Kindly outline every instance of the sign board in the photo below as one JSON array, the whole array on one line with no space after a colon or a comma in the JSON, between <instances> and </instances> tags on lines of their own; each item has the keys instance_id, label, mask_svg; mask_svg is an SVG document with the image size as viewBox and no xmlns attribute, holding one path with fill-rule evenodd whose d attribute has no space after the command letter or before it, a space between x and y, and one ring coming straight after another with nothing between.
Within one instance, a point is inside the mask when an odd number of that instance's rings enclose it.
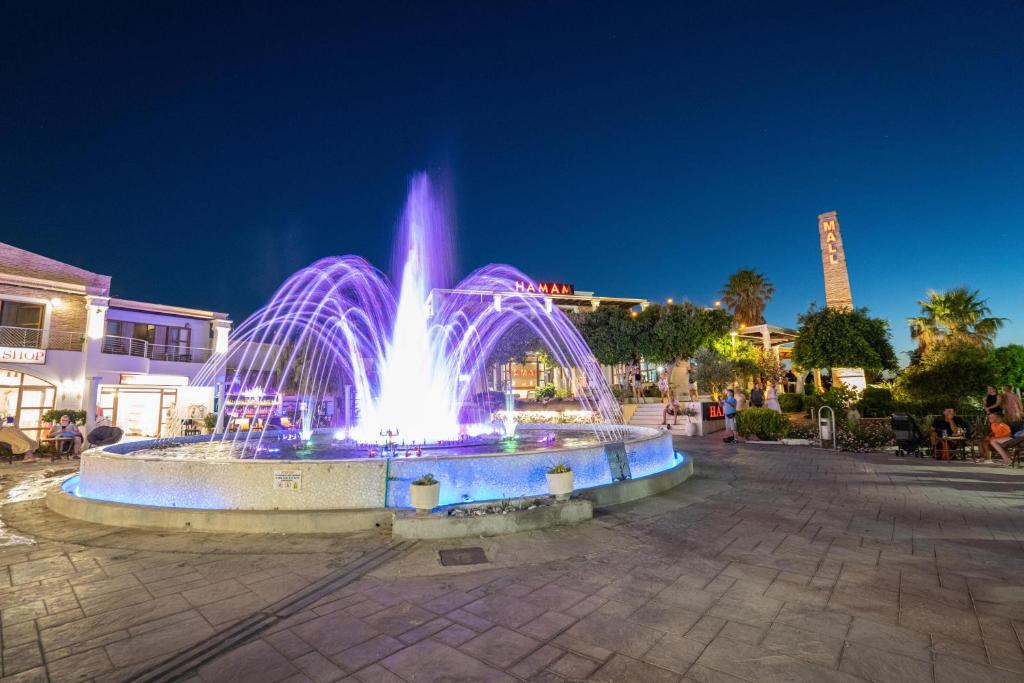
<instances>
[{"instance_id":1,"label":"sign board","mask_svg":"<svg viewBox=\"0 0 1024 683\"><path fill-rule=\"evenodd\" d=\"M0 346L0 362L7 362L29 364L45 364L46 360L46 350L42 349L10 347L6 347Z\"/></svg>"},{"instance_id":2,"label":"sign board","mask_svg":"<svg viewBox=\"0 0 1024 683\"><path fill-rule=\"evenodd\" d=\"M301 481L302 475L301 470L274 470L273 475L274 479L273 488L277 490L292 490L297 491L301 489Z\"/></svg>"},{"instance_id":3,"label":"sign board","mask_svg":"<svg viewBox=\"0 0 1024 683\"><path fill-rule=\"evenodd\" d=\"M724 411L722 406L720 403L712 402L702 402L701 405L702 419L705 421L720 419L724 419Z\"/></svg>"},{"instance_id":4,"label":"sign board","mask_svg":"<svg viewBox=\"0 0 1024 683\"><path fill-rule=\"evenodd\" d=\"M519 292L558 295L570 295L575 294L574 285L565 283L547 282L535 282L527 280L516 280L514 283L514 291Z\"/></svg>"},{"instance_id":5,"label":"sign board","mask_svg":"<svg viewBox=\"0 0 1024 683\"><path fill-rule=\"evenodd\" d=\"M624 442L613 442L605 445L605 452L613 482L629 479L631 478L631 472L626 451Z\"/></svg>"}]
</instances>

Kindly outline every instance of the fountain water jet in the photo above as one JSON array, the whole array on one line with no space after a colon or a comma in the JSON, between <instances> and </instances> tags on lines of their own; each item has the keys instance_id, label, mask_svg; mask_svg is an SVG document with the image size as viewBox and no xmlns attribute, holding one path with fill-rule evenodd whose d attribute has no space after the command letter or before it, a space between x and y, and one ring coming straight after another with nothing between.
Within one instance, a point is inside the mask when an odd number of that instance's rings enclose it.
<instances>
[{"instance_id":1,"label":"fountain water jet","mask_svg":"<svg viewBox=\"0 0 1024 683\"><path fill-rule=\"evenodd\" d=\"M233 366L236 389L268 381L268 375L277 375L278 393L293 393L306 401L301 420L303 442L312 434L314 407L348 383L354 390L359 415L347 434L360 443L379 443L388 432L407 445L455 441L497 429L467 416L488 416L490 409L473 399L487 387L484 373L496 342L515 325L528 325L560 366L573 369L579 402L605 425L621 424L621 412L593 355L565 314L535 294L515 291L514 283L527 278L507 264L481 267L448 291L451 232L443 203L438 200L425 173L412 178L407 203L400 222L396 260L399 289L394 293L383 274L358 257L334 257L321 260L291 276L268 303L232 333L230 352L209 362L197 382L211 379ZM245 448L262 442L264 432L240 431L215 434L214 439L228 438ZM614 428L593 431L602 441L622 438ZM487 295L503 292L500 306ZM225 425L230 415L221 415L217 424Z\"/></svg>"}]
</instances>

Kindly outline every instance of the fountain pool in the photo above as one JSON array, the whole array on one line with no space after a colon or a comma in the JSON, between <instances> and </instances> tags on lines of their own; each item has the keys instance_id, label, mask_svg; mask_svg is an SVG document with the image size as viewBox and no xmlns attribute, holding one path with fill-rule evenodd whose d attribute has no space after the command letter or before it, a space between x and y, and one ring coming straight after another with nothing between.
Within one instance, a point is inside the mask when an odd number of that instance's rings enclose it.
<instances>
[{"instance_id":1,"label":"fountain pool","mask_svg":"<svg viewBox=\"0 0 1024 683\"><path fill-rule=\"evenodd\" d=\"M380 511L410 506L409 483L429 473L441 482L441 506L546 494L546 471L559 462L573 469L576 490L608 486L625 479L639 479L690 466L684 455L674 453L669 432L624 425L621 410L595 357L566 314L546 297L514 285L528 278L510 265L481 267L450 289L452 236L446 206L437 197L427 176L420 174L412 179L395 252L395 286L363 259L351 256L324 258L289 277L267 304L233 330L228 349L210 359L193 383L221 388L214 434L122 443L84 452L79 473L65 482L51 507L71 516L126 525L189 526L180 516L165 524L142 510L232 512L378 511L365 519L379 525ZM514 398L506 387L501 407L494 405L493 367L509 360L501 340L524 330L566 374L585 424L517 424ZM223 396L241 395L263 412L251 417ZM318 406L337 405L341 395L353 397L353 410L321 412ZM325 530L313 522L309 530Z\"/></svg>"}]
</instances>

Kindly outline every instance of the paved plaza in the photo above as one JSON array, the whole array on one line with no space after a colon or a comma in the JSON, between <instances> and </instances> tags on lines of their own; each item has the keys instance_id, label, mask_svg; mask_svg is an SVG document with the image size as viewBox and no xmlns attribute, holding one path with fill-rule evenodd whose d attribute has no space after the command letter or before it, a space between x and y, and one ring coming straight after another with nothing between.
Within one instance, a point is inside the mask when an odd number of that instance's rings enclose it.
<instances>
[{"instance_id":1,"label":"paved plaza","mask_svg":"<svg viewBox=\"0 0 1024 683\"><path fill-rule=\"evenodd\" d=\"M114 529L59 518L34 495L67 464L1 465L0 591L3 681L341 681L361 683L459 681L822 681L1024 681L1024 470L755 445L726 446L711 438L678 441L695 459L698 475L668 494L607 510L583 525L504 537L450 542L395 543L382 532L339 537L231 536ZM484 549L487 564L442 567L437 550L473 546Z\"/></svg>"}]
</instances>

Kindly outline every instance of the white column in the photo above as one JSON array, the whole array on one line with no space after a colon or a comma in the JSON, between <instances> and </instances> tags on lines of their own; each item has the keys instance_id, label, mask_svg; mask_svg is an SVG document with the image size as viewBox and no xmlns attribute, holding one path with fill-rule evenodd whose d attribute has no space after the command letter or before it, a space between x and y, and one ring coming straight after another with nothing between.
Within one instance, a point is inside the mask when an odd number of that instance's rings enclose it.
<instances>
[{"instance_id":1,"label":"white column","mask_svg":"<svg viewBox=\"0 0 1024 683\"><path fill-rule=\"evenodd\" d=\"M85 378L85 384L82 395L82 408L86 413L86 425L85 434L88 435L95 426L96 418L96 413L99 406L99 388L103 378L99 375Z\"/></svg>"},{"instance_id":2,"label":"white column","mask_svg":"<svg viewBox=\"0 0 1024 683\"><path fill-rule=\"evenodd\" d=\"M231 321L219 319L213 321L213 329L214 333L213 342L213 354L222 354L227 352L229 348L229 336L231 328Z\"/></svg>"}]
</instances>

